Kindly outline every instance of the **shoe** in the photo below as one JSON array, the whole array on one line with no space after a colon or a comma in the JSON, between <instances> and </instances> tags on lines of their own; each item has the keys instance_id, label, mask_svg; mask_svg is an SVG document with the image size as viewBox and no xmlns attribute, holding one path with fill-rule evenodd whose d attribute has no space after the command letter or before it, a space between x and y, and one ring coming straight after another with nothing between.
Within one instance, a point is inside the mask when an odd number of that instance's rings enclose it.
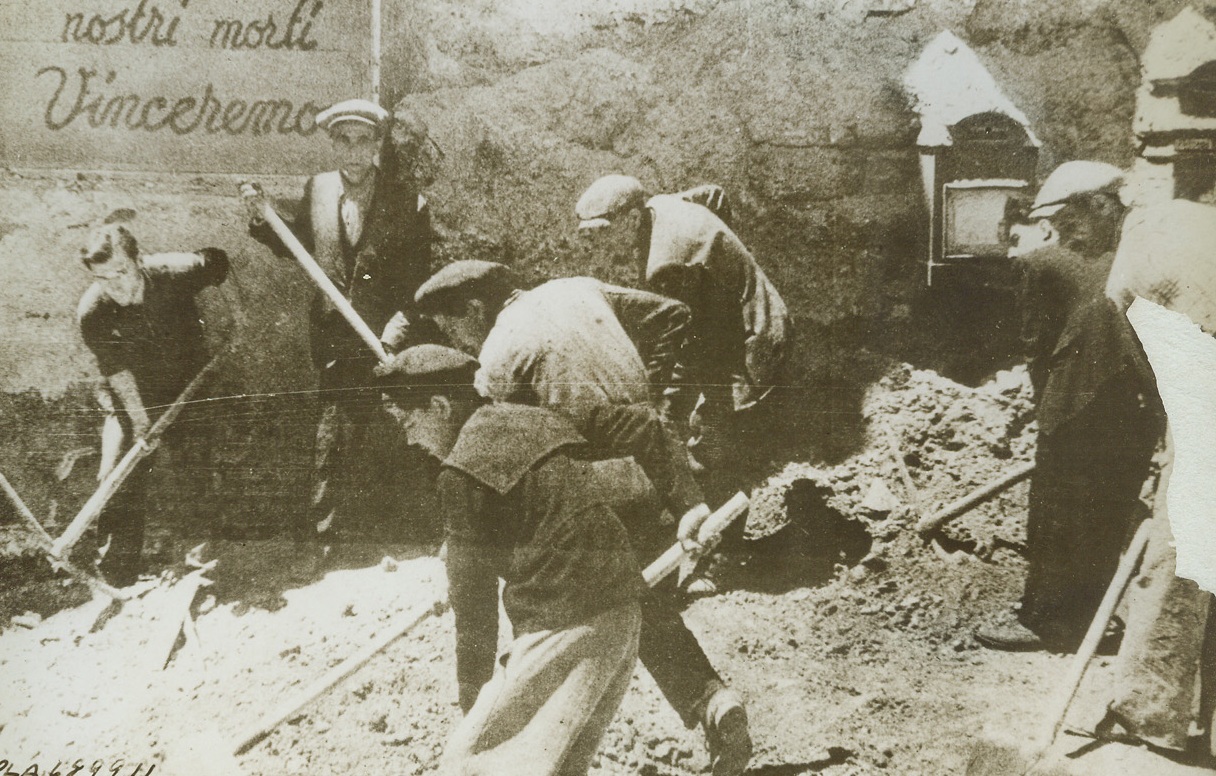
<instances>
[{"instance_id":1,"label":"shoe","mask_svg":"<svg viewBox=\"0 0 1216 776\"><path fill-rule=\"evenodd\" d=\"M974 636L977 642L990 649L1006 651L1036 651L1046 649L1047 645L1044 639L1036 633L1015 620L1009 623L982 626L975 631Z\"/></svg>"},{"instance_id":2,"label":"shoe","mask_svg":"<svg viewBox=\"0 0 1216 776\"><path fill-rule=\"evenodd\" d=\"M746 711L739 696L732 690L724 688L717 691L707 702L702 722L710 754L711 773L715 776L740 776L745 770L752 756L753 746L749 731Z\"/></svg>"}]
</instances>

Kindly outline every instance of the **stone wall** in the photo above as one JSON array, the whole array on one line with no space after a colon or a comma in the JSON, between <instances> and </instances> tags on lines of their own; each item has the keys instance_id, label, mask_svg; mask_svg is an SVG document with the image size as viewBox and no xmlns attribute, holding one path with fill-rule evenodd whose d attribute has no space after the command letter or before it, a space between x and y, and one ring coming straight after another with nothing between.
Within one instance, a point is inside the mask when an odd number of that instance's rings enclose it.
<instances>
[{"instance_id":1,"label":"stone wall","mask_svg":"<svg viewBox=\"0 0 1216 776\"><path fill-rule=\"evenodd\" d=\"M584 187L604 172L631 172L658 192L710 181L724 185L734 200L737 230L779 286L799 323L793 383L805 390L792 400L806 414L805 437L791 455L828 458L848 452L861 436L860 395L886 355L974 377L1016 360L1014 308L1007 294L975 288L924 289L927 224L915 144L917 124L899 84L904 71L939 30L949 29L968 42L1042 139L1041 174L1062 160L1085 157L1127 165L1133 156L1130 128L1140 53L1153 26L1178 13L1180 0L1148 4L1093 0L1051 4L993 0L824 0L386 0L386 92L403 111L423 117L447 158L429 192L445 258L493 258L514 264L535 280L571 273L627 280L618 268L585 266L575 246L573 204ZM243 213L231 194L234 181L99 179L32 181L10 174L0 189L0 326L0 414L5 432L0 467L25 486L40 514L71 512L87 490L95 459L84 458L65 486L49 473L70 450L94 445L96 424L88 389L92 366L73 329L75 303L87 282L75 258L89 222L122 205L140 212L134 230L151 250L180 250L211 244L228 249L237 265L243 342L217 389L225 398L206 422L220 429L213 476L216 518L237 529L279 525L305 501L311 452L309 392L316 384L308 366L303 302L308 282L288 262L277 262L244 235ZM297 194L298 179L269 182L275 194Z\"/></svg>"}]
</instances>

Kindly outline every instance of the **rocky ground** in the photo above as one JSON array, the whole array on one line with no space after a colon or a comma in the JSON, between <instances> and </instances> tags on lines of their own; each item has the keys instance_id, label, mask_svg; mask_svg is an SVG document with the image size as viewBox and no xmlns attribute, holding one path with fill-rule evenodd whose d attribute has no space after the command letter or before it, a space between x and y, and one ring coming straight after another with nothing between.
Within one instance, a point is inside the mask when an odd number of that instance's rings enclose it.
<instances>
[{"instance_id":1,"label":"rocky ground","mask_svg":"<svg viewBox=\"0 0 1216 776\"><path fill-rule=\"evenodd\" d=\"M986 736L1025 738L1042 724L1042 708L1067 668L1065 655L992 653L974 644L972 628L1017 598L1023 563L1017 549L1024 533L1025 484L958 519L936 544L924 544L912 528L917 518L1032 456L1033 426L1026 423L1028 387L1023 371L1007 372L974 389L928 373L897 365L868 391L863 403L868 442L860 452L832 466L778 463L757 491L748 529L749 561L731 573L732 591L690 604L685 615L723 675L747 697L756 743L752 774L963 774L969 753ZM431 771L456 718L451 614L428 618L326 696L289 717L266 739L233 761L223 754L281 705L343 659L441 595L442 565L424 549L380 544L348 544L319 567L306 550L281 540L211 542L201 559L218 561L191 608L195 625L162 670L182 615L185 564L175 564L141 597L114 613L96 598L43 618L32 611L14 618L0 634L0 754L18 774L34 763L42 774L77 760L127 773L139 763L165 774L295 774L317 771L423 773ZM706 758L699 731L686 731L641 668L610 730L593 773L690 774L705 772ZM1083 719L1101 699L1104 671L1100 666L1086 688L1075 720Z\"/></svg>"}]
</instances>

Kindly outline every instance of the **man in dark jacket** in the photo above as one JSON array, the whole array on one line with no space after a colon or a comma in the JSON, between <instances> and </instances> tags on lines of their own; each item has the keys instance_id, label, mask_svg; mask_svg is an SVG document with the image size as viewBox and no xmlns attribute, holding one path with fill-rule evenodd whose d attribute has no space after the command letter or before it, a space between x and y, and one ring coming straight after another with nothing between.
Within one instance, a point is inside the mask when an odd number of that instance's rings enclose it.
<instances>
[{"instance_id":1,"label":"man in dark jacket","mask_svg":"<svg viewBox=\"0 0 1216 776\"><path fill-rule=\"evenodd\" d=\"M444 462L438 484L447 537L449 597L455 615L457 671L463 719L448 744L440 772L457 776L520 774L585 774L633 675L641 621L638 600L645 587L625 529L609 506L593 496L593 472L586 458L588 442L565 416L543 408L512 404L485 404L471 386L477 362L466 354L437 345L420 345L403 351L379 371L388 410L401 422L409 440ZM504 580L502 603L515 637L497 670L499 579ZM616 417L596 416L594 423L657 423L657 416L620 407L604 407Z\"/></svg>"},{"instance_id":2,"label":"man in dark jacket","mask_svg":"<svg viewBox=\"0 0 1216 776\"><path fill-rule=\"evenodd\" d=\"M391 116L384 108L365 100L347 100L318 113L317 122L330 136L338 169L310 177L289 227L373 332L383 331L396 312L411 309L414 291L429 274L431 233L427 206L403 160L398 160L389 136ZM353 502L359 487L351 481L356 472L371 476L377 487L362 490L383 493L386 506L394 500L386 490L382 459L388 456L377 448L387 435L368 432L380 422L375 394L370 389L375 358L331 302L318 290L313 290L308 313L311 356L318 371L322 407L316 437L310 525L302 530L325 536L338 512L359 509ZM259 213L266 196L253 184L243 184L241 191L251 210L250 234L280 256L289 257L290 253Z\"/></svg>"},{"instance_id":3,"label":"man in dark jacket","mask_svg":"<svg viewBox=\"0 0 1216 776\"><path fill-rule=\"evenodd\" d=\"M644 405L654 412L677 365L689 314L684 304L652 293L608 285L587 277L552 280L528 291L520 291L507 266L490 262L462 261L448 265L425 282L415 296L421 313L432 316L452 343L469 353L479 353L480 366L475 383L481 395L500 401L551 408L573 421L580 434L594 443L604 459L634 458L637 464L611 461L598 468L598 488L627 522L634 548L644 555L671 542L670 528L660 525L654 505L639 504L625 495L653 483L665 505L678 519L677 538L689 543L710 512L688 466L685 448L658 422L645 438L630 432L629 425L596 422L609 407ZM746 766L752 752L746 714L739 697L723 683L694 636L683 623L673 589L663 588L644 596L640 657L663 693L688 727L703 725L715 776L737 776Z\"/></svg>"},{"instance_id":4,"label":"man in dark jacket","mask_svg":"<svg viewBox=\"0 0 1216 776\"><path fill-rule=\"evenodd\" d=\"M135 237L123 226L111 223L98 230L82 253L83 264L95 279L80 301L77 315L82 338L94 356L102 379L97 393L105 415L102 433L102 452L98 480L103 480L117 463L124 448L147 435L155 413L168 408L208 361L204 326L195 297L209 287L219 286L227 276L229 265L227 254L211 247L190 253L141 254ZM150 458L142 461L98 517L98 535L110 544L100 569L110 583L120 587L133 583L138 577L145 528L147 488L152 462Z\"/></svg>"},{"instance_id":5,"label":"man in dark jacket","mask_svg":"<svg viewBox=\"0 0 1216 776\"><path fill-rule=\"evenodd\" d=\"M1028 216L1055 235L1046 246L1021 257L1026 273L1023 338L1035 392L1038 429L1035 472L1031 484L1027 532L1028 571L1020 609L1014 622L983 627L975 634L980 642L995 649L1077 648L1109 584L1140 506L1139 495L1162 427L1155 382L1129 322L1103 292L1119 237L1124 210L1118 193L1123 177L1117 167L1093 162L1069 162L1054 170L1041 189Z\"/></svg>"},{"instance_id":6,"label":"man in dark jacket","mask_svg":"<svg viewBox=\"0 0 1216 776\"><path fill-rule=\"evenodd\" d=\"M706 185L680 193L649 196L638 179L623 175L606 175L591 184L575 205L579 233L598 263L635 267L639 286L685 303L691 312L683 382L671 395L671 417L682 424L688 418L691 451L704 469L703 484L710 499L720 501L746 485L741 475L753 451L760 450L779 423L774 422L774 400L763 401L781 382L787 358L790 323L786 304L755 258L721 216L730 214L720 187ZM707 574L689 584L689 593L713 594L717 589L712 566ZM740 520L723 535L723 549L741 549L744 521Z\"/></svg>"}]
</instances>

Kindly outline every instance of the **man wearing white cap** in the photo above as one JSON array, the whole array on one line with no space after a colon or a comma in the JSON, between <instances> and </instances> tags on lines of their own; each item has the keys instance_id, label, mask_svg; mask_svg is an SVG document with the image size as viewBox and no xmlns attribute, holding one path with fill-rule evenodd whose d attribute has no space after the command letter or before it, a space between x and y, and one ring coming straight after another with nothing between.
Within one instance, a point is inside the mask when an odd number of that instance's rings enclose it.
<instances>
[{"instance_id":1,"label":"man wearing white cap","mask_svg":"<svg viewBox=\"0 0 1216 776\"><path fill-rule=\"evenodd\" d=\"M287 220L294 233L373 331L382 331L395 313L412 307L413 292L429 274L431 229L425 199L419 194L407 160L399 160L389 139L390 113L367 100L355 99L337 103L317 115L317 125L330 135L336 169L310 177L294 217ZM386 493L385 482L377 477L375 489L359 489L349 481L354 474L372 475L383 468L368 445L391 435L367 435L368 425L382 422L374 392L369 392L375 358L320 290L313 293L309 311L311 355L319 374L319 389L323 405L316 438L311 516L318 535L327 533L335 516L359 490ZM290 253L259 215L265 196L254 183L240 187L253 215L249 232L278 255L289 258ZM353 466L348 454L357 450L367 452L367 466Z\"/></svg>"},{"instance_id":2,"label":"man wearing white cap","mask_svg":"<svg viewBox=\"0 0 1216 776\"><path fill-rule=\"evenodd\" d=\"M1061 165L1044 182L1027 217L1044 245L1019 257L1025 271L1023 339L1035 393L1038 435L1027 526L1028 571L1020 610L1013 621L979 628L976 638L990 648L1016 650L1055 649L1070 651L1080 643L1109 583L1139 507L1138 497L1162 426L1155 382L1129 322L1103 293L1126 210L1119 197L1123 172L1108 164L1078 160Z\"/></svg>"}]
</instances>

